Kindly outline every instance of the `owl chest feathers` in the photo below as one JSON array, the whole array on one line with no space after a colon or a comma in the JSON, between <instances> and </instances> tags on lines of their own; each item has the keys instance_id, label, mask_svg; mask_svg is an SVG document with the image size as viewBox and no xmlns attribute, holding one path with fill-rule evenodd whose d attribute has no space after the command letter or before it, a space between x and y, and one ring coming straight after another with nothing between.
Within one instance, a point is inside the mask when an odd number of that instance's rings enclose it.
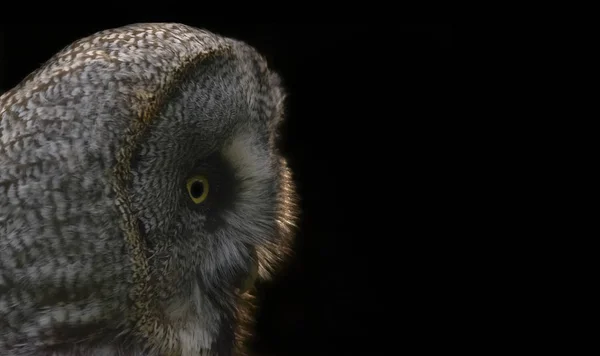
<instances>
[{"instance_id":1,"label":"owl chest feathers","mask_svg":"<svg viewBox=\"0 0 600 356\"><path fill-rule=\"evenodd\" d=\"M209 304L205 303L198 284L194 283L192 287L192 294L187 298L177 298L169 304L166 311L167 317L171 319L171 322L179 339L182 356L193 355L211 355L208 352L215 340L215 336L217 331L214 326L219 322L210 317L218 315L214 313L209 313Z\"/></svg>"}]
</instances>

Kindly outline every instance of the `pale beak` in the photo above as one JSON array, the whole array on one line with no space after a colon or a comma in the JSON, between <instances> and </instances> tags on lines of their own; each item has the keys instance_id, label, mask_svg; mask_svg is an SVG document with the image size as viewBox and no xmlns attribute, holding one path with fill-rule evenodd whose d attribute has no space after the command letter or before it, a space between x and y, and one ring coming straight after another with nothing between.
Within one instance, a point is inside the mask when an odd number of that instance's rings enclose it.
<instances>
[{"instance_id":1,"label":"pale beak","mask_svg":"<svg viewBox=\"0 0 600 356\"><path fill-rule=\"evenodd\" d=\"M242 283L239 290L240 294L245 293L251 289L252 289L258 277L258 273L259 267L256 254L254 251L250 264L249 273Z\"/></svg>"}]
</instances>

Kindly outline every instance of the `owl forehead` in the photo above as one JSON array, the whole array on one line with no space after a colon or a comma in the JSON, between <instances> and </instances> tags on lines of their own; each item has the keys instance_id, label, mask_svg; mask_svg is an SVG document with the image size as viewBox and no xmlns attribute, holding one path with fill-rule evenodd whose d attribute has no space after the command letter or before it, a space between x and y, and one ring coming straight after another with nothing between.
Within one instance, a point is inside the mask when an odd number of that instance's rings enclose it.
<instances>
[{"instance_id":1,"label":"owl forehead","mask_svg":"<svg viewBox=\"0 0 600 356\"><path fill-rule=\"evenodd\" d=\"M272 136L279 117L282 95L275 75L268 72L266 63L256 51L243 43L202 30L179 24L149 23L132 25L100 32L75 42L54 56L42 67L0 98L3 108L10 108L11 112L6 114L28 120L41 116L57 118L52 125L68 127L80 123L82 127L93 127L96 135L89 137L94 143L89 147L102 147L114 145L118 139L127 133L133 121L144 120L151 124L153 135L173 153L172 147L196 145L195 149L213 149L237 141L234 147L267 142ZM27 104L39 103L37 110L29 110ZM68 135L76 135L76 131L69 131Z\"/></svg>"},{"instance_id":2,"label":"owl forehead","mask_svg":"<svg viewBox=\"0 0 600 356\"><path fill-rule=\"evenodd\" d=\"M213 139L220 140L243 127L251 129L257 133L266 133L270 128L269 124L277 113L275 105L276 99L273 94L273 89L267 84L269 76L265 73L260 73L255 62L248 57L241 58L217 57L205 60L198 64L191 73L174 88L173 94L166 102L165 109L159 119L166 121L174 121L192 131L206 141Z\"/></svg>"},{"instance_id":3,"label":"owl forehead","mask_svg":"<svg viewBox=\"0 0 600 356\"><path fill-rule=\"evenodd\" d=\"M187 75L190 69L195 67L197 63L209 58L235 57L241 63L251 63L266 71L266 65L255 50L241 42L212 33L208 31L176 23L140 23L102 31L74 42L56 54L39 69L31 74L7 95L3 95L4 106L24 104L33 95L40 93L46 96L57 94L75 99L95 94L95 89L103 87L106 94L114 93L122 98L127 98L134 113L147 112L149 103L161 101L161 97L178 85L181 78Z\"/></svg>"},{"instance_id":4,"label":"owl forehead","mask_svg":"<svg viewBox=\"0 0 600 356\"><path fill-rule=\"evenodd\" d=\"M217 153L231 165L239 175L244 177L247 182L252 182L254 177L269 178L273 176L269 139L271 135L271 129L269 125L276 110L269 86L263 84L268 80L260 74L260 69L250 69L246 58L234 58L220 57L201 62L185 80L180 82L166 102L164 107L154 120L151 130L151 139L147 141L148 146L164 147L165 151L161 150L175 160L179 160L182 167Z\"/></svg>"}]
</instances>

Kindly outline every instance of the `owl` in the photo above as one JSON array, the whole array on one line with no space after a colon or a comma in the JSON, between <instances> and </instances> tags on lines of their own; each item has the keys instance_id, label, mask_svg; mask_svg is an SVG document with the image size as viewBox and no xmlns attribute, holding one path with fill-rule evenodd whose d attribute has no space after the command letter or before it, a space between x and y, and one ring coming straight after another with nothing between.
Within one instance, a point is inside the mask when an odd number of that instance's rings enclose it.
<instances>
[{"instance_id":1,"label":"owl","mask_svg":"<svg viewBox=\"0 0 600 356\"><path fill-rule=\"evenodd\" d=\"M153 356L242 355L251 330L253 308L252 287L257 278L270 279L288 258L298 217L297 196L290 170L280 149L280 129L285 113L285 92L280 78L253 47L237 40L178 23L141 23L102 31L70 44L0 97L0 354L8 356L43 355L138 355Z\"/></svg>"}]
</instances>

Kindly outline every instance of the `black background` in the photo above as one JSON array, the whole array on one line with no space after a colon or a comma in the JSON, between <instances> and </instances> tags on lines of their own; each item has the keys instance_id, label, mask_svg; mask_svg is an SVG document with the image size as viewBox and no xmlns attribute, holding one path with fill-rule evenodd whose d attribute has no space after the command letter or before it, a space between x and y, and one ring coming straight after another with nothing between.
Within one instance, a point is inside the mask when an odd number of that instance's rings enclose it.
<instances>
[{"instance_id":1,"label":"black background","mask_svg":"<svg viewBox=\"0 0 600 356\"><path fill-rule=\"evenodd\" d=\"M259 285L260 306L254 345L255 355L336 355L361 350L365 355L380 354L379 348L391 346L395 353L417 349L422 353L449 342L443 335L455 327L456 317L452 302L455 291L454 261L450 252L455 250L460 230L454 229L452 215L461 199L453 184L460 173L457 149L461 144L455 137L461 115L450 110L451 98L455 96L457 84L453 77L451 26L428 24L232 24L168 17L132 18L120 21L79 24L24 24L5 26L0 33L0 90L5 92L56 52L74 40L100 30L136 22L159 21L181 22L243 40L257 48L280 74L288 91L287 122L284 127L284 151L289 158L301 198L302 215L293 260L272 282Z\"/></svg>"}]
</instances>

